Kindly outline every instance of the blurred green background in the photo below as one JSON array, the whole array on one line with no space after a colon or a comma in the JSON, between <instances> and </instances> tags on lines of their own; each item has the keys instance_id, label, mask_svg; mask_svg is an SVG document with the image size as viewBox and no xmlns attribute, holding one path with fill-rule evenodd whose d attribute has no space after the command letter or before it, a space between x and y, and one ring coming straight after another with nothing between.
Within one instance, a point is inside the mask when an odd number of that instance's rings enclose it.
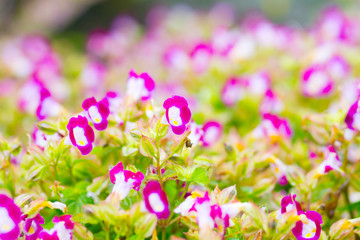
<instances>
[{"instance_id":1,"label":"blurred green background","mask_svg":"<svg viewBox=\"0 0 360 240\"><path fill-rule=\"evenodd\" d=\"M128 14L136 18L139 22L144 23L148 12L153 6L159 5L172 6L178 4L185 4L197 9L208 9L218 2L221 2L217 0L185 0L181 1L177 0L0 0L0 33L19 33L34 32L49 35L60 35L70 33L68 32L86 33L95 28L106 28L117 15L122 14ZM306 26L313 22L320 9L327 5L333 4L337 4L349 9L354 5L360 5L360 1L355 0L265 0L228 0L223 2L231 3L234 7L239 18L249 11L255 10L263 12L267 17L276 22L283 22L288 21L294 24Z\"/></svg>"}]
</instances>

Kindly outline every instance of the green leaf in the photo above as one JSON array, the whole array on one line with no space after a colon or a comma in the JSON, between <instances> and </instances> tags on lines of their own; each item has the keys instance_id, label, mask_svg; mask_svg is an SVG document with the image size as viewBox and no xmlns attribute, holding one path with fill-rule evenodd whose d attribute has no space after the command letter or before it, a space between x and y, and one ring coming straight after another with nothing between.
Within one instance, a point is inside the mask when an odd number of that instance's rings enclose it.
<instances>
[{"instance_id":1,"label":"green leaf","mask_svg":"<svg viewBox=\"0 0 360 240\"><path fill-rule=\"evenodd\" d=\"M193 182L198 183L198 184L206 186L209 182L209 178L208 173L205 169L201 168L196 168L193 172L190 179L189 180Z\"/></svg>"},{"instance_id":2,"label":"green leaf","mask_svg":"<svg viewBox=\"0 0 360 240\"><path fill-rule=\"evenodd\" d=\"M153 140L143 135L140 141L139 148L139 152L144 156L152 158L154 157L156 158L158 154L157 152L158 152L155 144Z\"/></svg>"}]
</instances>

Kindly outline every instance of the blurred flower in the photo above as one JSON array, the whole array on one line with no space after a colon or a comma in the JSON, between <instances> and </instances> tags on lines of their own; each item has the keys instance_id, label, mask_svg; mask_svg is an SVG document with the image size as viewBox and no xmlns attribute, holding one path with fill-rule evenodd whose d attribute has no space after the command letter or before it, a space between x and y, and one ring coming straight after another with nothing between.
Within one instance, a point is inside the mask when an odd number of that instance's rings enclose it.
<instances>
[{"instance_id":1,"label":"blurred flower","mask_svg":"<svg viewBox=\"0 0 360 240\"><path fill-rule=\"evenodd\" d=\"M190 129L190 134L188 135L188 139L190 139L192 146L196 146L199 142L203 134L203 131L202 126L197 124L193 121L191 121L189 125Z\"/></svg>"},{"instance_id":2,"label":"blurred flower","mask_svg":"<svg viewBox=\"0 0 360 240\"><path fill-rule=\"evenodd\" d=\"M263 119L259 126L254 129L253 132L253 137L258 138L268 137L271 140L276 142L280 137L282 137L287 139L291 138L292 134L292 132L289 123L287 119L282 119L275 115L267 113L263 115Z\"/></svg>"},{"instance_id":3,"label":"blurred flower","mask_svg":"<svg viewBox=\"0 0 360 240\"><path fill-rule=\"evenodd\" d=\"M168 199L166 193L162 190L161 185L157 182L153 181L149 181L146 185L143 191L144 201L145 206L147 210L151 213L153 213L160 219L165 219L169 217L170 213L169 204Z\"/></svg>"},{"instance_id":4,"label":"blurred flower","mask_svg":"<svg viewBox=\"0 0 360 240\"><path fill-rule=\"evenodd\" d=\"M15 240L19 238L20 232L19 225L21 221L21 212L20 208L16 205L12 199L3 194L0 194L0 239L5 240Z\"/></svg>"},{"instance_id":5,"label":"blurred flower","mask_svg":"<svg viewBox=\"0 0 360 240\"><path fill-rule=\"evenodd\" d=\"M180 135L185 132L186 128L186 124L190 122L191 116L191 112L188 106L188 104L185 98L178 96L173 96L172 98L168 98L168 99L164 101L163 106L165 108L166 112L165 116L167 121L171 127L172 130L175 134Z\"/></svg>"},{"instance_id":6,"label":"blurred flower","mask_svg":"<svg viewBox=\"0 0 360 240\"><path fill-rule=\"evenodd\" d=\"M288 196L286 196L282 198L281 203L281 214L292 211L294 209L296 209L296 213L302 210L300 204L295 200L296 196L297 195L291 195L291 194Z\"/></svg>"},{"instance_id":7,"label":"blurred flower","mask_svg":"<svg viewBox=\"0 0 360 240\"><path fill-rule=\"evenodd\" d=\"M218 141L220 140L222 133L222 127L220 123L213 121L208 121L210 122L206 122L203 126L203 134L200 140L205 147L209 147L213 145Z\"/></svg>"},{"instance_id":8,"label":"blurred flower","mask_svg":"<svg viewBox=\"0 0 360 240\"><path fill-rule=\"evenodd\" d=\"M325 158L323 162L320 165L318 170L320 174L325 174L332 170L334 170L342 172L340 169L342 163L340 160L338 155L335 150L333 146L328 146L326 149L325 154Z\"/></svg>"},{"instance_id":9,"label":"blurred flower","mask_svg":"<svg viewBox=\"0 0 360 240\"><path fill-rule=\"evenodd\" d=\"M261 114L272 113L279 113L283 110L283 106L284 107L282 102L274 92L270 89L268 89L265 94L260 106L260 112Z\"/></svg>"},{"instance_id":10,"label":"blurred flower","mask_svg":"<svg viewBox=\"0 0 360 240\"><path fill-rule=\"evenodd\" d=\"M40 91L40 102L37 108L36 113L37 116L39 120L42 120L48 117L54 117L58 116L61 108L61 105L58 103L52 98L50 93L46 88L42 88Z\"/></svg>"},{"instance_id":11,"label":"blurred flower","mask_svg":"<svg viewBox=\"0 0 360 240\"><path fill-rule=\"evenodd\" d=\"M225 84L225 85L222 90L221 94L221 98L224 104L228 106L231 106L237 103L243 96L244 92L243 85L240 80L239 80L235 78L230 78Z\"/></svg>"},{"instance_id":12,"label":"blurred flower","mask_svg":"<svg viewBox=\"0 0 360 240\"><path fill-rule=\"evenodd\" d=\"M69 215L64 215L59 217L57 216L56 215L53 219L54 224L55 224L53 228L49 230L45 230L45 228L39 235L39 239L44 240L71 240L73 237L74 222L70 219L73 216Z\"/></svg>"},{"instance_id":13,"label":"blurred flower","mask_svg":"<svg viewBox=\"0 0 360 240\"><path fill-rule=\"evenodd\" d=\"M32 137L34 141L35 145L36 145L43 149L46 147L49 141L57 141L61 139L60 135L57 133L52 134L54 135L48 135L39 130L37 127L34 127L32 135Z\"/></svg>"},{"instance_id":14,"label":"blurred flower","mask_svg":"<svg viewBox=\"0 0 360 240\"><path fill-rule=\"evenodd\" d=\"M77 147L80 151L82 155L86 155L90 153L93 147L94 137L94 133L93 129L89 126L88 121L84 116L78 115L78 117L72 117L69 122L67 126L67 128L69 131L69 136L72 144Z\"/></svg>"},{"instance_id":15,"label":"blurred flower","mask_svg":"<svg viewBox=\"0 0 360 240\"><path fill-rule=\"evenodd\" d=\"M122 162L120 162L109 171L110 177L111 182L114 184L113 192L115 192L119 195L119 199L121 200L125 198L129 193L131 189L138 191L142 182L144 179L144 175L141 171L136 172L132 172L128 170L124 170Z\"/></svg>"},{"instance_id":16,"label":"blurred flower","mask_svg":"<svg viewBox=\"0 0 360 240\"><path fill-rule=\"evenodd\" d=\"M209 44L203 43L198 43L194 48L190 54L193 69L196 73L201 74L208 70L213 53L213 49Z\"/></svg>"},{"instance_id":17,"label":"blurred flower","mask_svg":"<svg viewBox=\"0 0 360 240\"><path fill-rule=\"evenodd\" d=\"M109 104L106 98L98 102L96 100L94 97L90 97L92 98L88 98L83 101L82 106L85 111L85 116L92 122L93 122L95 129L101 131L106 129L108 125L108 121L107 119L110 113L109 106Z\"/></svg>"},{"instance_id":18,"label":"blurred flower","mask_svg":"<svg viewBox=\"0 0 360 240\"><path fill-rule=\"evenodd\" d=\"M334 88L334 83L330 76L324 67L320 65L315 65L308 67L304 72L301 81L301 83L302 93L307 97L322 97L327 96L332 93L332 92Z\"/></svg>"}]
</instances>

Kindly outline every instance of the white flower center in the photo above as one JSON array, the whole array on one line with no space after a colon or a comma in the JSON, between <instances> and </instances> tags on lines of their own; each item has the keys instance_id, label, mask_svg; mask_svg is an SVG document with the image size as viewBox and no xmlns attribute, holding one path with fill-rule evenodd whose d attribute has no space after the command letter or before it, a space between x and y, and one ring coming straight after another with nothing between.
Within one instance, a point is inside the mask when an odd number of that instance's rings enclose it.
<instances>
[{"instance_id":1,"label":"white flower center","mask_svg":"<svg viewBox=\"0 0 360 240\"><path fill-rule=\"evenodd\" d=\"M180 116L180 109L176 107L171 107L170 109L169 107L168 114L170 124L174 126L178 126L182 125L182 120Z\"/></svg>"},{"instance_id":2,"label":"white flower center","mask_svg":"<svg viewBox=\"0 0 360 240\"><path fill-rule=\"evenodd\" d=\"M79 127L75 127L73 130L75 140L77 144L78 145L83 146L87 145L88 142L86 137L85 134L84 129Z\"/></svg>"},{"instance_id":3,"label":"white flower center","mask_svg":"<svg viewBox=\"0 0 360 240\"><path fill-rule=\"evenodd\" d=\"M160 198L160 196L156 193L151 193L149 196L149 202L151 206L155 212L161 212L165 209L165 205L164 204Z\"/></svg>"},{"instance_id":4,"label":"white flower center","mask_svg":"<svg viewBox=\"0 0 360 240\"><path fill-rule=\"evenodd\" d=\"M315 221L313 221L309 219L308 218L308 223L303 223L302 236L304 238L313 238L316 232L316 226L314 222Z\"/></svg>"},{"instance_id":5,"label":"white flower center","mask_svg":"<svg viewBox=\"0 0 360 240\"><path fill-rule=\"evenodd\" d=\"M312 74L311 75L309 78L307 83L306 84L306 89L309 94L312 95L318 94L320 92L326 87L328 83L328 79L326 75L324 73L318 72L316 72Z\"/></svg>"},{"instance_id":6,"label":"white flower center","mask_svg":"<svg viewBox=\"0 0 360 240\"><path fill-rule=\"evenodd\" d=\"M206 131L203 137L206 143L212 143L216 141L218 137L218 128L213 126L211 127L209 127Z\"/></svg>"},{"instance_id":7,"label":"white flower center","mask_svg":"<svg viewBox=\"0 0 360 240\"><path fill-rule=\"evenodd\" d=\"M91 106L88 110L89 116L93 122L94 121L96 123L100 123L102 121L102 117L98 110L99 109L95 106Z\"/></svg>"},{"instance_id":8,"label":"white flower center","mask_svg":"<svg viewBox=\"0 0 360 240\"><path fill-rule=\"evenodd\" d=\"M133 97L134 100L139 100L141 97L149 95L148 94L148 90L146 89L144 80L145 79L132 77L128 81L126 94Z\"/></svg>"},{"instance_id":9,"label":"white flower center","mask_svg":"<svg viewBox=\"0 0 360 240\"><path fill-rule=\"evenodd\" d=\"M13 230L15 228L15 224L11 217L10 217L7 209L3 207L0 207L0 234L4 234L9 232Z\"/></svg>"}]
</instances>

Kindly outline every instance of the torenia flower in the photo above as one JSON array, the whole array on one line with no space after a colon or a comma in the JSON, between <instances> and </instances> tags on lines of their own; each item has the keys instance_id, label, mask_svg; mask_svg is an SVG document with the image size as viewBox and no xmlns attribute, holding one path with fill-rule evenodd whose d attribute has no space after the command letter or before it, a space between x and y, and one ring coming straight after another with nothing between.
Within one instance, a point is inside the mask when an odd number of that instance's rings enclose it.
<instances>
[{"instance_id":1,"label":"torenia flower","mask_svg":"<svg viewBox=\"0 0 360 240\"><path fill-rule=\"evenodd\" d=\"M248 77L246 83L248 89L252 94L259 95L264 95L266 91L270 88L271 81L270 77L268 73L264 71L260 71L260 72L254 74Z\"/></svg>"},{"instance_id":2,"label":"torenia flower","mask_svg":"<svg viewBox=\"0 0 360 240\"><path fill-rule=\"evenodd\" d=\"M292 231L297 240L318 240L320 236L321 232L321 230L322 218L320 214L315 211L308 211L305 213L299 210L298 214L300 217L300 221L298 221Z\"/></svg>"},{"instance_id":3,"label":"torenia flower","mask_svg":"<svg viewBox=\"0 0 360 240\"><path fill-rule=\"evenodd\" d=\"M23 230L25 235L25 239L28 240L34 240L38 239L39 232L40 233L43 229L44 228L40 225L45 223L44 222L43 216L42 218L40 214L38 214L33 218L29 219L30 218L26 218L24 224L24 228Z\"/></svg>"},{"instance_id":4,"label":"torenia flower","mask_svg":"<svg viewBox=\"0 0 360 240\"><path fill-rule=\"evenodd\" d=\"M210 121L206 123L205 123L203 127L203 132L204 132L200 140L203 144L203 146L208 147L209 147L216 143L220 138L222 134L222 127L220 123L214 121Z\"/></svg>"},{"instance_id":5,"label":"torenia flower","mask_svg":"<svg viewBox=\"0 0 360 240\"><path fill-rule=\"evenodd\" d=\"M261 114L272 113L280 113L283 109L283 104L276 94L270 89L268 89L265 94L261 104L260 107L260 112Z\"/></svg>"},{"instance_id":6,"label":"torenia flower","mask_svg":"<svg viewBox=\"0 0 360 240\"><path fill-rule=\"evenodd\" d=\"M256 127L253 131L253 136L256 138L260 138L267 137L271 139L273 141L277 141L280 137L289 138L292 136L292 132L287 119L282 119L275 115L268 113L263 115L263 120L258 127Z\"/></svg>"},{"instance_id":7,"label":"torenia flower","mask_svg":"<svg viewBox=\"0 0 360 240\"><path fill-rule=\"evenodd\" d=\"M133 189L137 191L139 191L140 186L144 178L144 174L143 173L139 171L135 173L128 170L124 170L122 162L120 162L109 171L110 175L110 179L111 181L114 185L113 192L116 192L119 196L120 200L124 199L129 193L131 189Z\"/></svg>"},{"instance_id":8,"label":"torenia flower","mask_svg":"<svg viewBox=\"0 0 360 240\"><path fill-rule=\"evenodd\" d=\"M328 72L331 76L332 78L337 79L342 79L346 77L350 72L351 69L349 64L343 57L339 55L336 55L327 61L326 66Z\"/></svg>"},{"instance_id":9,"label":"torenia flower","mask_svg":"<svg viewBox=\"0 0 360 240\"><path fill-rule=\"evenodd\" d=\"M150 213L154 213L157 217L159 219L164 219L168 218L170 214L169 203L166 194L162 189L160 184L159 183L154 181L149 181L146 185L143 191L145 207Z\"/></svg>"},{"instance_id":10,"label":"torenia flower","mask_svg":"<svg viewBox=\"0 0 360 240\"><path fill-rule=\"evenodd\" d=\"M5 240L14 240L18 239L20 233L19 224L21 221L21 212L19 207L15 204L13 200L5 195L1 194L0 195L0 239Z\"/></svg>"},{"instance_id":11,"label":"torenia flower","mask_svg":"<svg viewBox=\"0 0 360 240\"><path fill-rule=\"evenodd\" d=\"M58 116L61 108L61 105L54 100L51 96L50 92L45 88L42 88L40 91L40 102L36 111L36 114L39 120L42 120L48 117L54 117Z\"/></svg>"},{"instance_id":12,"label":"torenia flower","mask_svg":"<svg viewBox=\"0 0 360 240\"><path fill-rule=\"evenodd\" d=\"M197 124L193 121L191 121L189 125L190 127L190 134L188 135L188 139L190 139L192 146L196 146L199 142L203 134L203 131L202 126Z\"/></svg>"},{"instance_id":13,"label":"torenia flower","mask_svg":"<svg viewBox=\"0 0 360 240\"><path fill-rule=\"evenodd\" d=\"M292 211L294 209L296 209L296 212L298 212L302 210L300 204L295 200L296 196L297 195L291 195L291 194L288 196L286 196L282 198L281 203L281 214L283 214Z\"/></svg>"},{"instance_id":14,"label":"torenia flower","mask_svg":"<svg viewBox=\"0 0 360 240\"><path fill-rule=\"evenodd\" d=\"M109 104L109 108L110 112L113 116L116 122L119 124L123 123L123 121L119 116L120 109L122 104L123 104L123 100L119 94L113 91L108 91L110 92L107 92L105 97L104 99L106 98Z\"/></svg>"},{"instance_id":15,"label":"torenia flower","mask_svg":"<svg viewBox=\"0 0 360 240\"><path fill-rule=\"evenodd\" d=\"M274 173L276 177L279 184L283 186L288 184L288 181L286 177L286 170L287 166L280 160L276 158L272 158L272 163L271 161L270 166Z\"/></svg>"},{"instance_id":16,"label":"torenia flower","mask_svg":"<svg viewBox=\"0 0 360 240\"><path fill-rule=\"evenodd\" d=\"M318 170L320 174L325 174L333 170L341 171L339 168L341 167L342 163L340 160L338 155L335 150L333 146L329 146L326 148L325 155L325 159L320 165Z\"/></svg>"},{"instance_id":17,"label":"torenia flower","mask_svg":"<svg viewBox=\"0 0 360 240\"><path fill-rule=\"evenodd\" d=\"M88 119L92 122L93 122L95 129L100 130L98 131L104 130L107 128L108 124L107 118L108 118L110 112L109 108L109 104L106 98L98 102L96 100L94 97L90 97L92 98L85 99L82 105L83 109L86 111L86 115Z\"/></svg>"},{"instance_id":18,"label":"torenia flower","mask_svg":"<svg viewBox=\"0 0 360 240\"><path fill-rule=\"evenodd\" d=\"M185 132L186 128L186 124L190 122L191 116L191 112L188 106L188 104L184 97L177 96L173 96L172 98L168 98L163 104L163 106L166 110L166 117L167 121L171 127L172 130L175 134L180 135Z\"/></svg>"},{"instance_id":19,"label":"torenia flower","mask_svg":"<svg viewBox=\"0 0 360 240\"><path fill-rule=\"evenodd\" d=\"M93 147L94 138L95 138L93 129L92 129L88 123L88 120L84 117L80 115L77 116L79 117L72 117L69 122L67 126L67 128L69 131L69 136L72 144L77 147L80 151L82 155L86 155L90 153Z\"/></svg>"},{"instance_id":20,"label":"torenia flower","mask_svg":"<svg viewBox=\"0 0 360 240\"><path fill-rule=\"evenodd\" d=\"M323 97L327 96L332 93L332 92L334 88L334 83L328 72L326 70L324 66L318 65L315 65L308 67L304 72L302 76L301 83L302 92L304 96L309 97Z\"/></svg>"},{"instance_id":21,"label":"torenia flower","mask_svg":"<svg viewBox=\"0 0 360 240\"><path fill-rule=\"evenodd\" d=\"M54 133L53 135L47 135L41 131L36 127L35 127L33 131L32 135L35 145L36 145L43 149L44 148L46 147L49 141L56 141L60 140L61 137L60 136L58 133Z\"/></svg>"},{"instance_id":22,"label":"torenia flower","mask_svg":"<svg viewBox=\"0 0 360 240\"><path fill-rule=\"evenodd\" d=\"M98 89L99 87L104 82L107 70L105 66L101 63L97 61L89 61L85 66L81 74L81 81L83 85L84 86L89 89L94 89L94 88Z\"/></svg>"},{"instance_id":23,"label":"torenia flower","mask_svg":"<svg viewBox=\"0 0 360 240\"><path fill-rule=\"evenodd\" d=\"M141 73L140 75L136 74L133 70L131 71L130 71L128 80L127 85L127 89L126 93L129 97L130 95L134 101L143 100L147 100L151 98L151 94L155 87L155 83L148 73Z\"/></svg>"},{"instance_id":24,"label":"torenia flower","mask_svg":"<svg viewBox=\"0 0 360 240\"><path fill-rule=\"evenodd\" d=\"M222 90L221 94L221 98L224 104L228 106L231 106L235 104L241 99L244 92L242 84L240 80L235 78L230 78L232 79L228 80Z\"/></svg>"},{"instance_id":25,"label":"torenia flower","mask_svg":"<svg viewBox=\"0 0 360 240\"><path fill-rule=\"evenodd\" d=\"M203 197L203 194L199 193L200 192L193 191L190 196L187 197L178 207L174 209L174 213L178 213L182 215L180 216L186 216L188 215L190 211L193 207L197 198L199 197Z\"/></svg>"},{"instance_id":26,"label":"torenia flower","mask_svg":"<svg viewBox=\"0 0 360 240\"><path fill-rule=\"evenodd\" d=\"M346 123L348 128L352 130L356 130L359 131L360 129L360 114L359 101L357 100L350 108L345 119L345 123Z\"/></svg>"},{"instance_id":27,"label":"torenia flower","mask_svg":"<svg viewBox=\"0 0 360 240\"><path fill-rule=\"evenodd\" d=\"M54 217L53 221L55 224L53 228L49 230L43 230L39 235L39 239L46 240L70 240L73 238L73 234L74 222L73 223L71 219L71 215L64 215L59 217L57 216Z\"/></svg>"},{"instance_id":28,"label":"torenia flower","mask_svg":"<svg viewBox=\"0 0 360 240\"><path fill-rule=\"evenodd\" d=\"M196 45L190 55L191 56L192 64L193 68L196 73L201 74L205 72L208 68L210 64L211 59L213 55L213 50L211 46L207 44L203 43L199 43L201 44Z\"/></svg>"}]
</instances>

